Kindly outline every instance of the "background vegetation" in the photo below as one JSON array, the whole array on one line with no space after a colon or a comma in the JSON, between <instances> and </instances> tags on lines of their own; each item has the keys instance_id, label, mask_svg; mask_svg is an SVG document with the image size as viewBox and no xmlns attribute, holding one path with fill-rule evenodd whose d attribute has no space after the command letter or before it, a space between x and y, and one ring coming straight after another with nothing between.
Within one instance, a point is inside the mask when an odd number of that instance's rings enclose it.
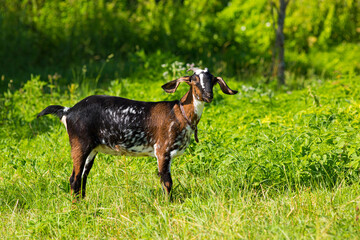
<instances>
[{"instance_id":1,"label":"background vegetation","mask_svg":"<svg viewBox=\"0 0 360 240\"><path fill-rule=\"evenodd\" d=\"M291 0L288 6L284 32L286 40L287 86L277 89L275 81L267 83L275 34L269 0L152 1L18 0L1 0L0 6L0 238L42 239L93 238L130 238L277 239L301 239L318 238L355 239L359 237L360 193L359 177L360 157L360 105L359 16L360 2L355 0L327 0L321 1ZM206 106L199 128L200 144L192 141L184 155L174 160L172 170L174 181L173 202L165 202L157 175L156 159L148 158L122 157L99 154L90 174L86 200L72 205L68 181L72 167L68 138L64 128L55 117L36 118L36 114L50 104L71 106L90 94L106 94L147 101L178 100L188 88L182 84L174 95L165 94L160 86L165 82L186 74L187 63L209 68L215 75L222 76L233 89L239 90L239 95L225 96L216 86L214 101Z\"/></svg>"},{"instance_id":2,"label":"background vegetation","mask_svg":"<svg viewBox=\"0 0 360 240\"><path fill-rule=\"evenodd\" d=\"M114 54L114 61L107 67L103 78L110 78L128 76L146 68L153 68L152 61L146 61L151 57L165 61L175 59L184 62L201 62L211 69L230 75L264 75L268 73L275 36L269 0L230 0L157 1L99 0L93 1L81 0L77 1L67 0L2 0L0 4L0 73L10 78L16 78L22 72L28 77L29 73L41 74L45 76L57 72L64 76L72 77L74 69L87 65L89 71L96 74L108 55ZM285 41L287 66L289 73L304 76L315 73L319 75L332 75L335 71L343 73L353 72L358 73L360 69L358 56L360 35L360 3L356 0L329 0L323 1L295 0L290 2L285 21Z\"/></svg>"}]
</instances>

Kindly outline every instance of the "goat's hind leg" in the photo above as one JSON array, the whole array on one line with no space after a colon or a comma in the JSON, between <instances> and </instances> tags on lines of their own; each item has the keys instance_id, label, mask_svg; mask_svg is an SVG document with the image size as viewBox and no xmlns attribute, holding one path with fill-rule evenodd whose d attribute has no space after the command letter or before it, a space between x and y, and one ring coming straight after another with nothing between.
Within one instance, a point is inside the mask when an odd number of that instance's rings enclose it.
<instances>
[{"instance_id":1,"label":"goat's hind leg","mask_svg":"<svg viewBox=\"0 0 360 240\"><path fill-rule=\"evenodd\" d=\"M96 155L96 152L93 152L89 145L77 138L72 138L70 142L71 144L71 154L73 161L73 170L72 174L70 178L70 183L72 195L77 198L79 198L80 190L82 193L82 197L86 196L85 195L85 189L87 176L92 166L94 159ZM83 181L83 174L86 177Z\"/></svg>"},{"instance_id":2,"label":"goat's hind leg","mask_svg":"<svg viewBox=\"0 0 360 240\"><path fill-rule=\"evenodd\" d=\"M88 156L87 156L84 168L82 174L82 195L83 199L85 196L85 192L87 180L88 175L93 165L95 157L96 157L97 152L94 150L92 150Z\"/></svg>"}]
</instances>

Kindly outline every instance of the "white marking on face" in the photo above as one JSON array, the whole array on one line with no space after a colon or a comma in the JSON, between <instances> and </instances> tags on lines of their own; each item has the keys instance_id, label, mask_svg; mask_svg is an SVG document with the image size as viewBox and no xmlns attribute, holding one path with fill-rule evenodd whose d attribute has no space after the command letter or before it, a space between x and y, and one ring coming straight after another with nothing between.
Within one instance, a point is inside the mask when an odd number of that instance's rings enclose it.
<instances>
[{"instance_id":1,"label":"white marking on face","mask_svg":"<svg viewBox=\"0 0 360 240\"><path fill-rule=\"evenodd\" d=\"M204 77L204 74L202 73L199 74L200 82L200 83L203 89L205 89L205 85L203 77Z\"/></svg>"},{"instance_id":2,"label":"white marking on face","mask_svg":"<svg viewBox=\"0 0 360 240\"><path fill-rule=\"evenodd\" d=\"M63 116L61 119L61 121L65 126L67 132L67 125L66 120L66 116Z\"/></svg>"},{"instance_id":3,"label":"white marking on face","mask_svg":"<svg viewBox=\"0 0 360 240\"><path fill-rule=\"evenodd\" d=\"M95 156L98 153L96 152L98 151L92 150L86 159L86 160L82 174L82 178L84 176L85 172L89 167L89 164L93 161Z\"/></svg>"},{"instance_id":4,"label":"white marking on face","mask_svg":"<svg viewBox=\"0 0 360 240\"><path fill-rule=\"evenodd\" d=\"M200 69L196 70L195 73L195 74L199 75L199 74L204 72L208 72L208 68L203 69L205 70Z\"/></svg>"}]
</instances>

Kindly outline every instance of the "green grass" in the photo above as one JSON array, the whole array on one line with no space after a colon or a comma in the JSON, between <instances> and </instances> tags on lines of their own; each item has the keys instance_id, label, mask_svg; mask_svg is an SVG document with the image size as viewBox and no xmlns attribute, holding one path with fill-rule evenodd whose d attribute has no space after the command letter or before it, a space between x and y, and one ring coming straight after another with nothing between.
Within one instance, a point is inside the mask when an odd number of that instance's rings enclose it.
<instances>
[{"instance_id":1,"label":"green grass","mask_svg":"<svg viewBox=\"0 0 360 240\"><path fill-rule=\"evenodd\" d=\"M355 239L360 237L359 211L360 199L359 177L360 155L360 95L359 78L344 77L291 92L275 91L261 85L247 86L232 79L225 79L232 88L241 91L235 96L223 95L216 86L214 101L206 106L199 127L199 144L193 140L184 155L174 160L172 167L174 183L172 203L165 201L156 172L156 159L98 155L88 181L86 199L75 204L72 203L68 181L72 167L68 139L64 126L54 117L35 118L36 114L49 104L71 106L89 94L111 94L134 99L152 101L178 99L185 93L187 86L180 86L175 94L169 95L162 92L161 86L164 80L150 82L145 79L124 79L112 81L107 88L98 89L90 82L75 83L66 87L42 82L34 76L20 90L9 89L0 98L0 238L66 239L73 238L92 239L96 238L219 239L311 239L342 238Z\"/></svg>"}]
</instances>

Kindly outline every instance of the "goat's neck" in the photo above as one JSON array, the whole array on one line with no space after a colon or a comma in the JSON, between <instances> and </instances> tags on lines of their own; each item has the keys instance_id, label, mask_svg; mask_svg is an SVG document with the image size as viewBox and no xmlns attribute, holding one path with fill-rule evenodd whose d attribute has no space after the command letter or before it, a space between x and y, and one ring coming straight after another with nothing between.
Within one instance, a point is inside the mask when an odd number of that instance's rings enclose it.
<instances>
[{"instance_id":1,"label":"goat's neck","mask_svg":"<svg viewBox=\"0 0 360 240\"><path fill-rule=\"evenodd\" d=\"M192 122L190 123L197 125L201 117L205 103L206 102L200 101L198 100L194 94L192 90L192 88L190 88L190 90L182 97L180 101L183 106L184 106L184 110L188 119Z\"/></svg>"}]
</instances>

